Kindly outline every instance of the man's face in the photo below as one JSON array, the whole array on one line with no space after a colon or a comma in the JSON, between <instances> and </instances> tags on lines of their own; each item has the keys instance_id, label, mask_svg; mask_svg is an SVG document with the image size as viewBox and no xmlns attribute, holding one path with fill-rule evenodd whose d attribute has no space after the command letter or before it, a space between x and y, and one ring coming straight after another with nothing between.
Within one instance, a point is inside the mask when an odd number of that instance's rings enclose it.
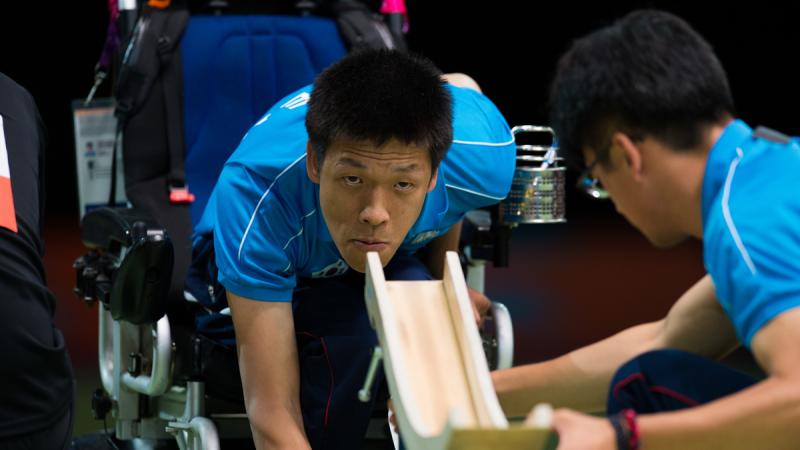
<instances>
[{"instance_id":1,"label":"man's face","mask_svg":"<svg viewBox=\"0 0 800 450\"><path fill-rule=\"evenodd\" d=\"M343 140L334 143L326 150L324 160L319 164L311 145L307 149L307 167L309 178L320 185L320 204L323 216L337 248L348 265L359 272L365 272L366 252L377 251L384 266L390 261L419 216L425 200L426 193L432 190L436 183L437 173L432 173L428 149L403 144L393 140L378 149L371 143Z\"/></svg>"},{"instance_id":2,"label":"man's face","mask_svg":"<svg viewBox=\"0 0 800 450\"><path fill-rule=\"evenodd\" d=\"M674 226L674 221L668 206L669 199L664 199L664 184L658 171L652 169L655 161L643 152L653 153L646 148L649 142L638 142L634 143L629 141L625 144L614 143L609 150L609 161L595 165L590 176L596 178L607 192L617 211L655 246L661 248L671 247L685 240L687 235ZM595 155L591 149L586 149L584 152L585 160L589 165L594 161Z\"/></svg>"}]
</instances>

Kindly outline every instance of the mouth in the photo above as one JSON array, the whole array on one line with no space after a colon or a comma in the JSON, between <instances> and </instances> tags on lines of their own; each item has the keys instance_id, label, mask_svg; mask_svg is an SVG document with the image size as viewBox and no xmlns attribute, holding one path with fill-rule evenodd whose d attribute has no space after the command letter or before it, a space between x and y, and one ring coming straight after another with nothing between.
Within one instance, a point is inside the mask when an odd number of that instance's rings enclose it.
<instances>
[{"instance_id":1,"label":"mouth","mask_svg":"<svg viewBox=\"0 0 800 450\"><path fill-rule=\"evenodd\" d=\"M386 241L382 241L371 239L352 239L350 242L358 248L365 252L374 251L379 252L389 247L389 243Z\"/></svg>"}]
</instances>

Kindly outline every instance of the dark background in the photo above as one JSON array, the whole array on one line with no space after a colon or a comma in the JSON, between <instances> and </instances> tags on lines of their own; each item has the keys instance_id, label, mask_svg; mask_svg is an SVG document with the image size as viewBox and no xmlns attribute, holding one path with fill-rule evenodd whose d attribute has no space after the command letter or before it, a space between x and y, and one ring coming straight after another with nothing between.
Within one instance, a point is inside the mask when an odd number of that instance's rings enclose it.
<instances>
[{"instance_id":1,"label":"dark background","mask_svg":"<svg viewBox=\"0 0 800 450\"><path fill-rule=\"evenodd\" d=\"M572 40L639 7L655 7L672 11L685 18L712 44L727 71L740 117L752 125L763 124L792 135L800 135L800 119L795 109L800 100L796 65L800 40L797 10L783 3L679 2L510 2L409 1L411 48L433 59L445 72L464 72L473 76L506 116L510 124L546 124L546 91L558 58ZM491 297L506 303L514 316L518 363L547 359L613 333L626 326L663 317L672 301L703 273L700 243L691 241L669 250L654 250L638 233L615 213L611 204L592 201L571 191L568 196L568 224L520 227L514 234L510 269L489 269L486 288ZM32 92L48 129L46 239L47 253L45 260L50 284L59 299L57 325L64 331L79 378L79 412L89 416L85 392L97 384L96 339L96 310L89 310L70 293L75 279L70 263L83 251L78 238L78 209L70 102L86 96L92 83L94 66L104 42L107 20L106 1L85 0L68 2L30 2L14 5L5 3L0 10L0 69ZM78 423L78 433L97 425ZM108 83L97 94L106 97L110 91Z\"/></svg>"}]
</instances>

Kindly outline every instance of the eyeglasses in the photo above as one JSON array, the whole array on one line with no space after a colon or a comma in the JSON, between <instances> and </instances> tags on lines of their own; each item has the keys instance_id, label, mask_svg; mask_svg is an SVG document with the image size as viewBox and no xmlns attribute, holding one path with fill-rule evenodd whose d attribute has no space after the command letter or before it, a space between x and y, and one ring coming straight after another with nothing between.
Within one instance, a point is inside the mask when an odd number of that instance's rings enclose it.
<instances>
[{"instance_id":1,"label":"eyeglasses","mask_svg":"<svg viewBox=\"0 0 800 450\"><path fill-rule=\"evenodd\" d=\"M599 180L591 176L592 171L599 161L597 158L591 164L584 169L578 179L577 186L579 189L591 197L597 199L603 200L609 198L609 194L602 186Z\"/></svg>"}]
</instances>

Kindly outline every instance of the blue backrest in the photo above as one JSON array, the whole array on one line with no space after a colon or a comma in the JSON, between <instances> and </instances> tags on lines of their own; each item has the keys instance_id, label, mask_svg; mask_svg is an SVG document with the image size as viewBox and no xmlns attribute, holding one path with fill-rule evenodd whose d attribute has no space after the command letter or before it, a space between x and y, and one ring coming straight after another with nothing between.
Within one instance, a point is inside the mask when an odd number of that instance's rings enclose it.
<instances>
[{"instance_id":1,"label":"blue backrest","mask_svg":"<svg viewBox=\"0 0 800 450\"><path fill-rule=\"evenodd\" d=\"M324 18L277 16L208 16L196 15L191 17L181 43L183 69L185 160L187 182L196 199L191 208L192 224L197 225L224 163L235 149L246 131L278 100L289 93L312 82L316 74L344 55L346 51L333 20Z\"/></svg>"}]
</instances>

